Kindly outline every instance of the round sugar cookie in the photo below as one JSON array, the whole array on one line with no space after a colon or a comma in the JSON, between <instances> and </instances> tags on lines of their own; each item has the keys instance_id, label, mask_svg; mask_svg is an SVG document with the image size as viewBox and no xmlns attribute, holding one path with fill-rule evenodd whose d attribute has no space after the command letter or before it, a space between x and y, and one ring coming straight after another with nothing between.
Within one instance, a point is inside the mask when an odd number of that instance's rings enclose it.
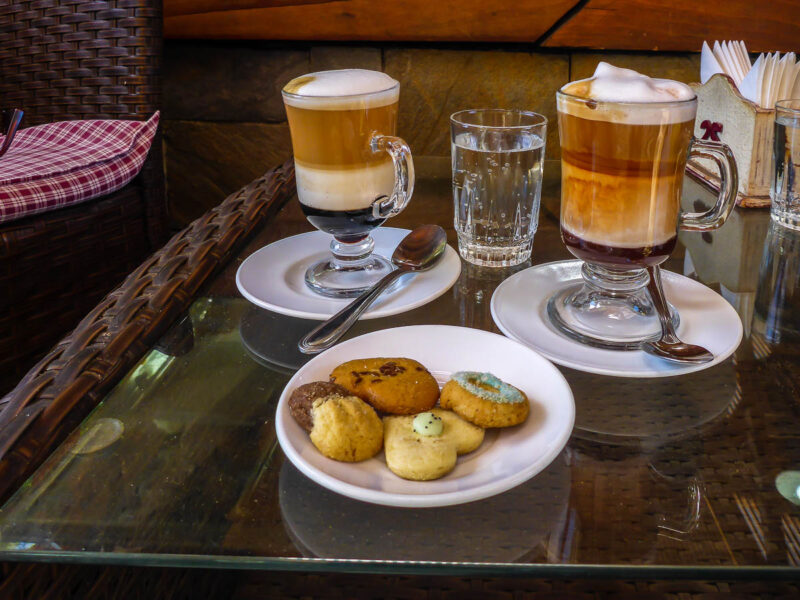
<instances>
[{"instance_id":1,"label":"round sugar cookie","mask_svg":"<svg viewBox=\"0 0 800 600\"><path fill-rule=\"evenodd\" d=\"M379 452L383 445L383 424L372 407L357 397L334 395L315 400L311 409L313 426L310 434L310 438L315 447L326 456L335 460L347 462L358 462L370 458Z\"/></svg>"},{"instance_id":2,"label":"round sugar cookie","mask_svg":"<svg viewBox=\"0 0 800 600\"><path fill-rule=\"evenodd\" d=\"M528 399L522 391L504 382L489 373L469 372L456 372L441 390L440 405L444 408L448 408L471 423L486 428L508 427L524 422L528 416L530 408Z\"/></svg>"},{"instance_id":3,"label":"round sugar cookie","mask_svg":"<svg viewBox=\"0 0 800 600\"><path fill-rule=\"evenodd\" d=\"M478 448L484 439L484 430L464 420L450 410L434 409L429 411L443 422L440 435L427 435L418 433L414 427L415 415L395 416L384 417L384 446L387 465L392 472L405 479L421 481L436 479L445 475L455 468L458 455L469 453Z\"/></svg>"},{"instance_id":4,"label":"round sugar cookie","mask_svg":"<svg viewBox=\"0 0 800 600\"><path fill-rule=\"evenodd\" d=\"M344 387L352 394L361 398L381 412L392 414L414 414L431 409L435 404L439 396L439 388L438 383L425 367L415 360L404 358L367 358L348 361L336 367L330 375L330 381Z\"/></svg>"}]
</instances>

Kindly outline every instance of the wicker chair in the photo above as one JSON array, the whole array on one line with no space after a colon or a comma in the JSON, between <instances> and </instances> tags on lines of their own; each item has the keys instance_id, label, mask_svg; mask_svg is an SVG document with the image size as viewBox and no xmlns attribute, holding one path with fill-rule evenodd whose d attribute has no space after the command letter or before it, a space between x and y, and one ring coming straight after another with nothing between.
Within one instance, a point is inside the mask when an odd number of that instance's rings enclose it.
<instances>
[{"instance_id":1,"label":"wicker chair","mask_svg":"<svg viewBox=\"0 0 800 600\"><path fill-rule=\"evenodd\" d=\"M121 190L89 202L0 224L0 394L12 386L31 366L152 251L161 246L168 234L160 135L157 135L144 168L134 181ZM145 119L160 107L159 73L162 38L161 0L0 0L0 108L19 108L25 111L23 127L60 120L106 118Z\"/></svg>"}]
</instances>

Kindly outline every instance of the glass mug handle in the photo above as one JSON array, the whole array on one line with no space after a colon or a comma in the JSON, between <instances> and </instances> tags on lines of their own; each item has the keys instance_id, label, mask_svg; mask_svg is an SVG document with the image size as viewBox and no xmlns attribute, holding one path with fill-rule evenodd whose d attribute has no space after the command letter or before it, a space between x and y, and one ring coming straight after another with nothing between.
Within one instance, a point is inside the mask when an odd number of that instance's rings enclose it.
<instances>
[{"instance_id":1,"label":"glass mug handle","mask_svg":"<svg viewBox=\"0 0 800 600\"><path fill-rule=\"evenodd\" d=\"M698 140L693 137L688 156L694 156L709 159L715 162L719 170L720 176L720 182L719 191L716 203L710 210L703 212L697 212L681 213L679 221L679 228L688 231L708 231L721 227L727 219L734 207L738 189L738 171L733 153L727 145L717 142Z\"/></svg>"},{"instance_id":2,"label":"glass mug handle","mask_svg":"<svg viewBox=\"0 0 800 600\"><path fill-rule=\"evenodd\" d=\"M385 151L391 156L394 167L395 182L391 197L381 196L372 203L373 218L387 218L398 214L405 208L413 193L415 181L415 175L413 162L410 149L406 142L399 137L382 135L374 135L370 142L370 147L374 153Z\"/></svg>"}]
</instances>

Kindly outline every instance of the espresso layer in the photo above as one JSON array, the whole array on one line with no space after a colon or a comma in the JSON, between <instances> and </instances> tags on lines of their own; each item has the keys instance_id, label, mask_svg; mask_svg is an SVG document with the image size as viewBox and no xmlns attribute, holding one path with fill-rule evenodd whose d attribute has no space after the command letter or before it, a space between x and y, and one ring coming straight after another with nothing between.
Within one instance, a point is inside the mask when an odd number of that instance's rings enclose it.
<instances>
[{"instance_id":1,"label":"espresso layer","mask_svg":"<svg viewBox=\"0 0 800 600\"><path fill-rule=\"evenodd\" d=\"M301 203L301 207L309 222L318 229L336 236L340 241L353 242L361 240L371 231L382 224L387 219L374 217L371 207L357 210L338 211L324 210L311 207Z\"/></svg>"},{"instance_id":2,"label":"espresso layer","mask_svg":"<svg viewBox=\"0 0 800 600\"><path fill-rule=\"evenodd\" d=\"M395 181L393 165L387 154L382 153L384 162L346 169L320 168L306 164L295 157L295 167L298 198L302 204L316 209L334 211L351 211L369 207L379 196L391 196Z\"/></svg>"},{"instance_id":3,"label":"espresso layer","mask_svg":"<svg viewBox=\"0 0 800 600\"><path fill-rule=\"evenodd\" d=\"M562 228L562 238L569 251L576 257L586 261L603 264L611 267L652 266L664 262L674 249L677 241L677 235L663 244L638 247L618 247L599 244L584 240L573 235L567 230Z\"/></svg>"},{"instance_id":4,"label":"espresso layer","mask_svg":"<svg viewBox=\"0 0 800 600\"><path fill-rule=\"evenodd\" d=\"M318 110L285 105L291 133L295 157L304 163L319 168L341 169L379 164L385 162L387 155L383 152L373 152L370 146L370 142L374 134L394 135L396 128L398 106L396 102L388 105L342 110Z\"/></svg>"}]
</instances>

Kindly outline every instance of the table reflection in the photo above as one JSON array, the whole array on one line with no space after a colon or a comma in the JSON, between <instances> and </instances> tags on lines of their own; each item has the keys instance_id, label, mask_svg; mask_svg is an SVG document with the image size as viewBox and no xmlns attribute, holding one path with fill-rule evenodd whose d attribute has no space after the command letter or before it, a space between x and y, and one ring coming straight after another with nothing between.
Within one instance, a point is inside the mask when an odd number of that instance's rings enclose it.
<instances>
[{"instance_id":1,"label":"table reflection","mask_svg":"<svg viewBox=\"0 0 800 600\"><path fill-rule=\"evenodd\" d=\"M758 285L752 323L753 335L758 337L764 345L773 346L783 342L794 343L800 341L800 232L784 227L777 223L771 222L764 245L759 272Z\"/></svg>"},{"instance_id":2,"label":"table reflection","mask_svg":"<svg viewBox=\"0 0 800 600\"><path fill-rule=\"evenodd\" d=\"M564 540L571 539L567 515L570 481L566 455L563 451L547 468L528 481L500 495L462 505L433 508L403 509L360 502L327 490L303 475L287 461L282 465L279 482L279 500L284 525L290 537L305 556L327 558L371 559L377 556L389 560L513 562L534 553L539 560L546 560L548 556L564 558Z\"/></svg>"}]
</instances>

